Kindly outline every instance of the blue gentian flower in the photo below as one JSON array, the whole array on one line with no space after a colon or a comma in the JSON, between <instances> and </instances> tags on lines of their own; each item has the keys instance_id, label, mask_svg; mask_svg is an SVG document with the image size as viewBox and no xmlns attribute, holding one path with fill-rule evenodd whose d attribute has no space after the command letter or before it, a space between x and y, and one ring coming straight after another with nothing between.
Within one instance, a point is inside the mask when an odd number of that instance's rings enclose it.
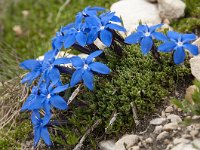
<instances>
[{"instance_id":1,"label":"blue gentian flower","mask_svg":"<svg viewBox=\"0 0 200 150\"><path fill-rule=\"evenodd\" d=\"M153 44L153 38L154 38L161 41L166 41L167 39L167 37L163 34L159 32L155 31L163 25L161 24L159 24L154 26L149 27L146 25L140 25L137 27L137 31L129 36L125 39L125 43L132 44L140 43L142 52L145 56L152 48Z\"/></svg>"},{"instance_id":2,"label":"blue gentian flower","mask_svg":"<svg viewBox=\"0 0 200 150\"><path fill-rule=\"evenodd\" d=\"M39 96L39 90L38 86L34 86L31 91L31 93L26 100L21 109L21 111L30 110L36 110L41 108L41 100Z\"/></svg>"},{"instance_id":3,"label":"blue gentian flower","mask_svg":"<svg viewBox=\"0 0 200 150\"><path fill-rule=\"evenodd\" d=\"M91 7L90 6L86 7L82 12L80 12L76 15L76 19L78 19L79 20L85 18L83 17L93 16L97 16L97 13L100 11L104 11L105 9L106 8L98 7Z\"/></svg>"},{"instance_id":4,"label":"blue gentian flower","mask_svg":"<svg viewBox=\"0 0 200 150\"><path fill-rule=\"evenodd\" d=\"M40 102L38 101L36 102L40 103L41 107L44 108L45 112L48 114L50 113L51 107L52 106L58 109L63 110L67 109L68 107L68 106L65 100L60 96L57 94L59 93L66 90L66 88L67 90L69 86L68 84L66 85L60 86L62 85L55 87L57 88L53 88L53 86L52 85L48 85L45 83L44 83L40 85L40 93L39 98Z\"/></svg>"},{"instance_id":5,"label":"blue gentian flower","mask_svg":"<svg viewBox=\"0 0 200 150\"><path fill-rule=\"evenodd\" d=\"M186 58L185 51L183 50L187 49L192 55L198 55L198 47L195 45L191 44L191 41L193 41L197 38L195 34L182 34L172 31L168 31L167 35L170 40L171 41L166 41L165 43L160 45L158 48L159 51L164 52L172 52L174 50L173 58L175 63L175 64L179 64L183 62L184 62L185 56Z\"/></svg>"},{"instance_id":6,"label":"blue gentian flower","mask_svg":"<svg viewBox=\"0 0 200 150\"><path fill-rule=\"evenodd\" d=\"M83 82L86 86L87 87L91 90L93 90L94 87L93 82L94 78L93 76L93 72L96 72L102 74L108 74L110 73L110 69L104 64L99 62L94 62L93 59L101 54L104 51L99 50L90 54L86 59L75 56L71 58L72 64L76 70L73 74L71 80L70 85L73 86L75 85L82 80L83 80Z\"/></svg>"},{"instance_id":7,"label":"blue gentian flower","mask_svg":"<svg viewBox=\"0 0 200 150\"><path fill-rule=\"evenodd\" d=\"M113 37L111 30L115 30L125 32L126 30L125 28L113 22L121 22L121 21L117 16L116 17L114 12L106 12L108 13L104 13L98 17L96 16L88 17L85 19L86 21L87 26L89 29L90 30L88 34L88 39L87 44L92 44L99 36L99 38L102 42L104 44L109 47L111 45Z\"/></svg>"},{"instance_id":8,"label":"blue gentian flower","mask_svg":"<svg viewBox=\"0 0 200 150\"><path fill-rule=\"evenodd\" d=\"M56 53L56 51L54 50L52 50L44 54L44 59L40 61L41 60L26 60L20 64L20 67L24 69L31 71L24 77L23 78L21 82L22 84L24 83L28 83L29 85L37 78L42 74L41 81L47 79L47 77L55 84L59 81L60 77L60 73L58 69L57 70L56 65L65 64L70 63L70 59L66 58L61 58L55 59Z\"/></svg>"},{"instance_id":9,"label":"blue gentian flower","mask_svg":"<svg viewBox=\"0 0 200 150\"><path fill-rule=\"evenodd\" d=\"M40 139L41 138L43 139L45 143L49 146L52 145L50 138L50 134L49 133L46 125L47 125L51 117L51 116L49 113L48 115L46 114L43 119L42 117L41 119L40 114L38 110L34 110L32 113L31 118L34 129L34 146L36 146Z\"/></svg>"}]
</instances>

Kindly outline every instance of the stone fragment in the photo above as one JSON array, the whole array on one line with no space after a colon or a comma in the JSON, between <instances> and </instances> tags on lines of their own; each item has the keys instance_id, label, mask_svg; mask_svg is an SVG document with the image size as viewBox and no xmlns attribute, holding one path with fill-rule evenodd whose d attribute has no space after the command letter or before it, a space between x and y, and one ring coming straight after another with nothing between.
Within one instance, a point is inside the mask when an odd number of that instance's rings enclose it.
<instances>
[{"instance_id":1,"label":"stone fragment","mask_svg":"<svg viewBox=\"0 0 200 150\"><path fill-rule=\"evenodd\" d=\"M192 142L195 148L196 147L198 149L200 149L200 139L194 139L194 141Z\"/></svg>"},{"instance_id":2,"label":"stone fragment","mask_svg":"<svg viewBox=\"0 0 200 150\"><path fill-rule=\"evenodd\" d=\"M160 141L168 137L169 136L169 132L165 131L161 132L156 138L157 141Z\"/></svg>"},{"instance_id":3,"label":"stone fragment","mask_svg":"<svg viewBox=\"0 0 200 150\"><path fill-rule=\"evenodd\" d=\"M114 147L115 149L115 144L113 140L109 140L105 141L101 141L99 144L99 148L102 150L115 150Z\"/></svg>"},{"instance_id":4,"label":"stone fragment","mask_svg":"<svg viewBox=\"0 0 200 150\"><path fill-rule=\"evenodd\" d=\"M125 150L138 143L139 139L140 138L136 135L126 135L124 136L115 143L115 150ZM125 146L124 145L126 145L126 149Z\"/></svg>"},{"instance_id":5,"label":"stone fragment","mask_svg":"<svg viewBox=\"0 0 200 150\"><path fill-rule=\"evenodd\" d=\"M119 1L113 4L110 9L111 11L116 12L116 15L122 18L124 26L127 30L128 32L128 36L132 31L136 31L135 30L138 25L140 21L144 24L151 25L155 25L161 23L162 20L161 19L159 15L159 12L156 4L151 3L145 0L121 0L123 1Z\"/></svg>"},{"instance_id":6,"label":"stone fragment","mask_svg":"<svg viewBox=\"0 0 200 150\"><path fill-rule=\"evenodd\" d=\"M194 120L200 119L200 116L195 115L191 118Z\"/></svg>"},{"instance_id":7,"label":"stone fragment","mask_svg":"<svg viewBox=\"0 0 200 150\"><path fill-rule=\"evenodd\" d=\"M158 134L160 134L162 132L163 128L163 126L161 124L160 126L156 126L153 132L153 133Z\"/></svg>"},{"instance_id":8,"label":"stone fragment","mask_svg":"<svg viewBox=\"0 0 200 150\"><path fill-rule=\"evenodd\" d=\"M182 120L179 116L174 114L171 114L167 116L167 119L171 121L172 122L176 122L177 123L182 122Z\"/></svg>"},{"instance_id":9,"label":"stone fragment","mask_svg":"<svg viewBox=\"0 0 200 150\"><path fill-rule=\"evenodd\" d=\"M146 0L152 3L156 3L158 1L156 0Z\"/></svg>"},{"instance_id":10,"label":"stone fragment","mask_svg":"<svg viewBox=\"0 0 200 150\"><path fill-rule=\"evenodd\" d=\"M169 123L165 125L164 124L163 130L165 131L169 131L178 129L178 124L175 122L171 122L173 123Z\"/></svg>"},{"instance_id":11,"label":"stone fragment","mask_svg":"<svg viewBox=\"0 0 200 150\"><path fill-rule=\"evenodd\" d=\"M199 131L195 129L193 130L192 131L191 129L190 134L193 138L194 139L199 133Z\"/></svg>"},{"instance_id":12,"label":"stone fragment","mask_svg":"<svg viewBox=\"0 0 200 150\"><path fill-rule=\"evenodd\" d=\"M165 110L166 113L170 113L173 112L173 107L172 106L168 106Z\"/></svg>"},{"instance_id":13,"label":"stone fragment","mask_svg":"<svg viewBox=\"0 0 200 150\"><path fill-rule=\"evenodd\" d=\"M177 145L170 150L196 150L198 149L194 148L192 144L188 143L189 144L181 143Z\"/></svg>"},{"instance_id":14,"label":"stone fragment","mask_svg":"<svg viewBox=\"0 0 200 150\"><path fill-rule=\"evenodd\" d=\"M129 150L139 150L141 148L138 146L134 146L128 149Z\"/></svg>"},{"instance_id":15,"label":"stone fragment","mask_svg":"<svg viewBox=\"0 0 200 150\"><path fill-rule=\"evenodd\" d=\"M164 124L168 121L167 120L166 118L154 118L156 119L152 119L150 122L151 125L159 125Z\"/></svg>"},{"instance_id":16,"label":"stone fragment","mask_svg":"<svg viewBox=\"0 0 200 150\"><path fill-rule=\"evenodd\" d=\"M176 19L181 17L184 16L184 11L186 6L184 2L180 0L158 0L158 7L160 15L162 19Z\"/></svg>"},{"instance_id":17,"label":"stone fragment","mask_svg":"<svg viewBox=\"0 0 200 150\"><path fill-rule=\"evenodd\" d=\"M190 140L183 138L176 138L173 140L173 144L176 145L180 143L189 143L190 141Z\"/></svg>"},{"instance_id":18,"label":"stone fragment","mask_svg":"<svg viewBox=\"0 0 200 150\"><path fill-rule=\"evenodd\" d=\"M13 28L13 30L17 36L21 36L23 33L22 29L20 25L15 25Z\"/></svg>"},{"instance_id":19,"label":"stone fragment","mask_svg":"<svg viewBox=\"0 0 200 150\"><path fill-rule=\"evenodd\" d=\"M148 144L152 144L153 143L153 139L150 137L148 138L144 141Z\"/></svg>"},{"instance_id":20,"label":"stone fragment","mask_svg":"<svg viewBox=\"0 0 200 150\"><path fill-rule=\"evenodd\" d=\"M161 113L161 117L164 118L166 118L166 114L165 111L162 111Z\"/></svg>"},{"instance_id":21,"label":"stone fragment","mask_svg":"<svg viewBox=\"0 0 200 150\"><path fill-rule=\"evenodd\" d=\"M196 56L190 59L190 63L192 75L198 80L200 81L200 55Z\"/></svg>"},{"instance_id":22,"label":"stone fragment","mask_svg":"<svg viewBox=\"0 0 200 150\"><path fill-rule=\"evenodd\" d=\"M30 16L29 15L29 11L27 10L23 10L22 13L24 17Z\"/></svg>"}]
</instances>

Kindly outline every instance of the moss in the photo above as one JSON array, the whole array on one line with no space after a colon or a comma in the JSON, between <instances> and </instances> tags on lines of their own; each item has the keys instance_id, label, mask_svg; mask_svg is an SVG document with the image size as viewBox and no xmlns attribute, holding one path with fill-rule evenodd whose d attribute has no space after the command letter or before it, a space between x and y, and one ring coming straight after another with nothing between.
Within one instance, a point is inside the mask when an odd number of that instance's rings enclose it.
<instances>
[{"instance_id":1,"label":"moss","mask_svg":"<svg viewBox=\"0 0 200 150\"><path fill-rule=\"evenodd\" d=\"M179 32L187 33L191 33L192 32L197 34L200 35L200 1L198 0L185 0L186 5L185 16L184 18L180 18L179 20L171 22L173 23L171 24L174 29L175 30Z\"/></svg>"},{"instance_id":2,"label":"moss","mask_svg":"<svg viewBox=\"0 0 200 150\"><path fill-rule=\"evenodd\" d=\"M162 54L162 64L158 64L152 57L151 54L144 56L141 53L139 46L130 46L124 47L125 51L123 58L116 57L114 53L109 50L105 52L108 60L108 66L112 69L112 73L106 77L95 77L95 90L91 92L84 88L80 93L68 112L65 117L71 125L67 126L67 130L72 132L79 139L91 125L98 119L102 119L102 124L97 128L95 133L89 138L98 140L104 137L114 136L116 137L127 132L132 132L135 126L131 107L130 103L133 102L137 105L139 119L142 119L146 115L148 115L155 111L162 103L164 98L172 94L178 84L184 80L186 75L190 74L190 70L188 64L178 66L173 64L171 60L171 54ZM118 114L116 121L105 135L105 130L112 116L113 112L117 112ZM93 140L89 140L87 145L91 145ZM64 126L62 130L65 130ZM68 135L66 135L67 140Z\"/></svg>"},{"instance_id":3,"label":"moss","mask_svg":"<svg viewBox=\"0 0 200 150\"><path fill-rule=\"evenodd\" d=\"M23 121L19 123L19 121L14 127L13 125L11 129L10 126L7 126L0 131L0 149L3 150L9 150L20 149L21 147L21 143L25 143L25 142L29 137L30 139L29 135L32 131L32 127L29 121Z\"/></svg>"}]
</instances>

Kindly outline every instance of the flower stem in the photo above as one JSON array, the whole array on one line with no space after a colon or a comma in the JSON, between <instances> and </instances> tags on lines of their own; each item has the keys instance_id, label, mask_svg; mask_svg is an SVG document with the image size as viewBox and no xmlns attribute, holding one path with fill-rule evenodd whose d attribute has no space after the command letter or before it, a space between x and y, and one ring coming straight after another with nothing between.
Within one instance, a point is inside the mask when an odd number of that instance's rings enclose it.
<instances>
[{"instance_id":1,"label":"flower stem","mask_svg":"<svg viewBox=\"0 0 200 150\"><path fill-rule=\"evenodd\" d=\"M162 64L162 60L161 62L159 51L158 53L157 48L155 45L156 44L153 44L151 52L152 52L152 55L156 61L160 64Z\"/></svg>"},{"instance_id":2,"label":"flower stem","mask_svg":"<svg viewBox=\"0 0 200 150\"><path fill-rule=\"evenodd\" d=\"M119 56L122 56L122 51L123 51L121 47L119 47L121 46L117 44L117 41L116 43L113 39L112 42L111 46L110 46L113 51Z\"/></svg>"},{"instance_id":3,"label":"flower stem","mask_svg":"<svg viewBox=\"0 0 200 150\"><path fill-rule=\"evenodd\" d=\"M83 47L75 43L75 44L72 45L72 47L81 52L86 54L90 54L92 52L87 48Z\"/></svg>"}]
</instances>

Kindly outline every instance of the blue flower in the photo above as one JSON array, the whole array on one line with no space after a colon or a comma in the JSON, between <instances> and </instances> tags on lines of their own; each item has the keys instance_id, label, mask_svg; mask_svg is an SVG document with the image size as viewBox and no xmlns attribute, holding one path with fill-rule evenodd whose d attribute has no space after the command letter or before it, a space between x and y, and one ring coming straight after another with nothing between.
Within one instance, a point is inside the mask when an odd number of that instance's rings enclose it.
<instances>
[{"instance_id":1,"label":"blue flower","mask_svg":"<svg viewBox=\"0 0 200 150\"><path fill-rule=\"evenodd\" d=\"M140 25L137 27L137 31L129 36L125 39L125 42L129 44L133 44L140 43L142 52L145 56L152 48L153 44L153 38L154 38L161 41L166 41L167 39L167 37L163 34L159 32L155 31L163 25L161 24L160 24L153 26L149 27L146 25Z\"/></svg>"},{"instance_id":2,"label":"blue flower","mask_svg":"<svg viewBox=\"0 0 200 150\"><path fill-rule=\"evenodd\" d=\"M191 44L191 40L192 41L196 39L196 35L192 34L182 34L172 31L168 31L167 35L170 40L171 41L167 41L159 46L158 49L159 51L164 52L172 52L174 50L173 58L175 63L175 64L179 64L183 62L184 62L185 56L186 58L185 51L183 50L187 49L190 53L194 55L198 55L198 47L195 45Z\"/></svg>"},{"instance_id":3,"label":"blue flower","mask_svg":"<svg viewBox=\"0 0 200 150\"><path fill-rule=\"evenodd\" d=\"M112 30L115 30L125 32L126 30L125 28L113 22L121 22L121 19L119 17L115 16L115 13L113 12L102 13L99 17L96 16L88 17L84 20L86 20L86 24L89 30L88 35L88 39L87 44L92 44L98 37L102 42L102 43L109 47L111 45L113 37Z\"/></svg>"},{"instance_id":4,"label":"blue flower","mask_svg":"<svg viewBox=\"0 0 200 150\"><path fill-rule=\"evenodd\" d=\"M50 134L49 133L46 125L47 125L50 120L51 116L49 113L48 115L46 114L43 119L42 117L41 119L39 111L36 110L32 112L31 118L34 129L34 146L36 146L40 139L41 138L43 139L45 143L49 146L52 145L50 138Z\"/></svg>"},{"instance_id":5,"label":"blue flower","mask_svg":"<svg viewBox=\"0 0 200 150\"><path fill-rule=\"evenodd\" d=\"M24 83L28 83L29 85L37 78L42 74L40 81L45 80L49 78L52 82L52 83L56 84L59 81L60 77L60 73L58 69L57 70L56 65L65 64L70 63L70 59L66 58L61 58L55 59L55 57L57 53L55 50L48 51L50 52L45 53L44 58L42 61L38 60L26 60L20 64L20 67L26 70L27 70L31 71L26 75L23 78L21 82L22 84Z\"/></svg>"},{"instance_id":6,"label":"blue flower","mask_svg":"<svg viewBox=\"0 0 200 150\"><path fill-rule=\"evenodd\" d=\"M21 109L21 111L30 110L36 110L41 108L41 100L39 96L39 88L36 86L35 85L32 89L31 93L26 100Z\"/></svg>"},{"instance_id":7,"label":"blue flower","mask_svg":"<svg viewBox=\"0 0 200 150\"><path fill-rule=\"evenodd\" d=\"M91 90L93 90L94 87L93 82L94 79L93 72L96 72L102 74L108 74L110 73L110 69L104 64L99 62L93 62L93 59L101 54L104 51L99 50L92 53L85 59L81 59L80 57L76 56L75 56L71 58L72 64L76 70L73 74L71 80L70 85L73 86L75 85L82 80L83 80L83 82L86 86L87 87Z\"/></svg>"},{"instance_id":8,"label":"blue flower","mask_svg":"<svg viewBox=\"0 0 200 150\"><path fill-rule=\"evenodd\" d=\"M40 99L36 102L40 103L41 107L44 108L45 112L48 114L50 113L51 107L52 106L58 109L63 110L67 109L68 107L68 106L65 100L60 96L57 94L59 93L67 89L68 89L69 85L67 85L69 84L65 85L61 86L63 85L58 86L55 88L54 89L52 85L48 85L47 83L44 83L40 85L40 94L38 99Z\"/></svg>"}]
</instances>

